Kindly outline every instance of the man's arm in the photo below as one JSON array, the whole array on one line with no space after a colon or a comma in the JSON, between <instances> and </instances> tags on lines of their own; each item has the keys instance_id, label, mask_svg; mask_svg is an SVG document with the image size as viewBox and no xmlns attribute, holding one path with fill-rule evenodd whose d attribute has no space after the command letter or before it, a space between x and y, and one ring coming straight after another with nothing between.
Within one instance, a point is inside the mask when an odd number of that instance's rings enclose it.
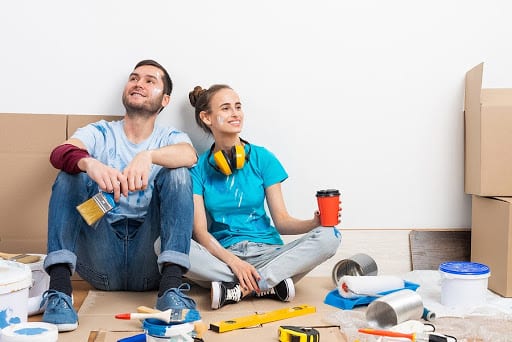
<instances>
[{"instance_id":1,"label":"man's arm","mask_svg":"<svg viewBox=\"0 0 512 342\"><path fill-rule=\"evenodd\" d=\"M119 171L100 162L90 156L85 146L81 140L72 138L66 141L62 144L56 147L51 153L50 160L53 166L66 172L77 174L75 173L85 172L96 182L101 190L113 193L115 201L119 201L121 192L124 196L128 196L128 184L125 176Z\"/></svg>"},{"instance_id":2,"label":"man's arm","mask_svg":"<svg viewBox=\"0 0 512 342\"><path fill-rule=\"evenodd\" d=\"M151 155L152 163L168 168L188 167L192 167L197 161L197 155L196 151L193 146L188 143L183 143L185 142L166 146L161 148L149 151Z\"/></svg>"},{"instance_id":3,"label":"man's arm","mask_svg":"<svg viewBox=\"0 0 512 342\"><path fill-rule=\"evenodd\" d=\"M136 155L123 171L123 176L126 178L129 191L145 190L147 188L150 174L151 165L155 164L167 168L191 167L197 162L197 155L195 150L190 143L178 143L160 148L141 152Z\"/></svg>"},{"instance_id":4,"label":"man's arm","mask_svg":"<svg viewBox=\"0 0 512 342\"><path fill-rule=\"evenodd\" d=\"M50 161L52 165L56 168L71 174L75 174L79 173L83 171L78 165L81 159L86 158L90 156L87 150L84 145L80 140L76 139L70 139L55 147L52 151L50 155Z\"/></svg>"}]
</instances>

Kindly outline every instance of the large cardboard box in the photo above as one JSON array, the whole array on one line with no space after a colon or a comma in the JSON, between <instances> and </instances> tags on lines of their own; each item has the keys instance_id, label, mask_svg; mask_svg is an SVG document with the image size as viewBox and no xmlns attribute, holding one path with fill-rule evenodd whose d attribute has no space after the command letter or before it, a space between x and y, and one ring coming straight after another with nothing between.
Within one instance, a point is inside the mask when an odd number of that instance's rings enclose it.
<instances>
[{"instance_id":1,"label":"large cardboard box","mask_svg":"<svg viewBox=\"0 0 512 342\"><path fill-rule=\"evenodd\" d=\"M489 289L505 297L512 297L512 197L484 197L472 195L472 212L471 261L482 263L490 267L491 273L488 284Z\"/></svg>"},{"instance_id":2,"label":"large cardboard box","mask_svg":"<svg viewBox=\"0 0 512 342\"><path fill-rule=\"evenodd\" d=\"M465 97L465 193L483 196L512 196L512 89L482 89L483 62L466 73Z\"/></svg>"},{"instance_id":3,"label":"large cardboard box","mask_svg":"<svg viewBox=\"0 0 512 342\"><path fill-rule=\"evenodd\" d=\"M101 120L114 121L123 119L123 116L116 116L94 115L67 115L67 131L66 129L67 138L70 138L77 129L86 125L90 123L96 122Z\"/></svg>"},{"instance_id":4,"label":"large cardboard box","mask_svg":"<svg viewBox=\"0 0 512 342\"><path fill-rule=\"evenodd\" d=\"M46 249L48 201L52 185L57 172L51 165L49 161L49 154L53 147L65 140L66 136L66 116L53 115L20 114L1 114L0 119L0 182L0 250L4 252L30 251L36 253L44 253Z\"/></svg>"},{"instance_id":5,"label":"large cardboard box","mask_svg":"<svg viewBox=\"0 0 512 342\"><path fill-rule=\"evenodd\" d=\"M46 253L48 204L52 186L58 171L52 167L49 161L50 153L54 147L63 142L78 128L88 123L102 119L111 120L117 120L122 118L117 116L45 114L0 114L0 251L10 253Z\"/></svg>"}]
</instances>

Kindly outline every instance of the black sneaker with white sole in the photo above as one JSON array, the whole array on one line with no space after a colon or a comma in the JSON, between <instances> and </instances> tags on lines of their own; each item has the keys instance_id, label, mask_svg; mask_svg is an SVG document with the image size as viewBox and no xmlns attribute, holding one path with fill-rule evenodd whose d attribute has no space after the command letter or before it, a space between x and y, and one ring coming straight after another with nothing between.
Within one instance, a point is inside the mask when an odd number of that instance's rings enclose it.
<instances>
[{"instance_id":1,"label":"black sneaker with white sole","mask_svg":"<svg viewBox=\"0 0 512 342\"><path fill-rule=\"evenodd\" d=\"M264 297L273 298L284 302L288 302L293 300L295 296L295 288L293 282L291 278L287 278L268 290L257 293L256 294L257 297Z\"/></svg>"},{"instance_id":2,"label":"black sneaker with white sole","mask_svg":"<svg viewBox=\"0 0 512 342\"><path fill-rule=\"evenodd\" d=\"M227 304L233 304L241 301L242 297L242 292L239 283L235 282L211 282L211 305L212 309L218 309Z\"/></svg>"}]
</instances>

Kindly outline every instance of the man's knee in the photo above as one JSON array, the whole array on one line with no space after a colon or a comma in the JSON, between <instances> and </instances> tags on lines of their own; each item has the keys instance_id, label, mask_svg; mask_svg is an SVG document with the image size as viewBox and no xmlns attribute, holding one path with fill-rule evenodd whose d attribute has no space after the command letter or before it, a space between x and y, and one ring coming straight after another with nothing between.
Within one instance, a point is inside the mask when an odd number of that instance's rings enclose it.
<instances>
[{"instance_id":1,"label":"man's knee","mask_svg":"<svg viewBox=\"0 0 512 342\"><path fill-rule=\"evenodd\" d=\"M174 188L191 187L192 182L191 181L191 177L188 168L183 167L179 168L175 168L171 169L167 168L162 168L158 175L158 180L168 184Z\"/></svg>"}]
</instances>

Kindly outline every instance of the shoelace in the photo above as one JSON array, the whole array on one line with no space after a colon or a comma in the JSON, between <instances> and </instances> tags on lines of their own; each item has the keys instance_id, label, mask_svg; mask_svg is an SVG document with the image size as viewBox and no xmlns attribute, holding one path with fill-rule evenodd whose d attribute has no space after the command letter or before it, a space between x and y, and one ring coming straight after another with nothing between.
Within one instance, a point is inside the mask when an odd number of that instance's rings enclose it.
<instances>
[{"instance_id":1,"label":"shoelace","mask_svg":"<svg viewBox=\"0 0 512 342\"><path fill-rule=\"evenodd\" d=\"M183 283L176 289L181 292L185 291L186 292L190 291L191 287L190 288L190 284L186 283Z\"/></svg>"},{"instance_id":2,"label":"shoelace","mask_svg":"<svg viewBox=\"0 0 512 342\"><path fill-rule=\"evenodd\" d=\"M190 284L186 283L182 283L179 287L175 289L171 289L170 292L173 292L177 295L170 296L170 297L172 301L173 305L181 305L183 302L184 304L188 301L192 302L195 306L195 302L192 298L188 298L183 292L187 292L191 290Z\"/></svg>"},{"instance_id":3,"label":"shoelace","mask_svg":"<svg viewBox=\"0 0 512 342\"><path fill-rule=\"evenodd\" d=\"M269 295L275 295L275 291L274 288L270 288L270 289L263 291L261 291L258 293L257 294L258 297L261 297Z\"/></svg>"},{"instance_id":4,"label":"shoelace","mask_svg":"<svg viewBox=\"0 0 512 342\"><path fill-rule=\"evenodd\" d=\"M241 298L241 293L240 286L241 285L237 284L231 289L226 289L226 300L230 300L238 302Z\"/></svg>"},{"instance_id":5,"label":"shoelace","mask_svg":"<svg viewBox=\"0 0 512 342\"><path fill-rule=\"evenodd\" d=\"M41 308L49 301L51 297L55 296L58 297L59 304L62 305L62 301L66 303L68 307L72 307L72 303L70 303L70 299L64 294L58 291L54 290L48 290L43 293L42 298L40 305L40 309Z\"/></svg>"}]
</instances>

